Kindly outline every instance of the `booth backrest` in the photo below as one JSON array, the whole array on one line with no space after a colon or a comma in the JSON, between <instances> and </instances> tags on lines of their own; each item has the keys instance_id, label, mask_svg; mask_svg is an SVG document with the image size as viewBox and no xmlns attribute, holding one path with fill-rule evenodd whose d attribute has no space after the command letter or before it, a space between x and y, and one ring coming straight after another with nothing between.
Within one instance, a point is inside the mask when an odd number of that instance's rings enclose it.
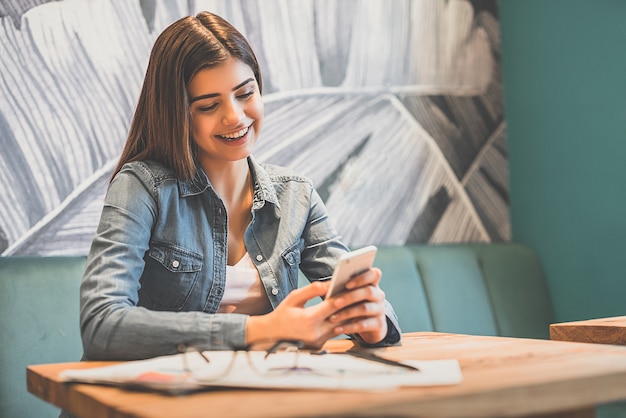
<instances>
[{"instance_id":1,"label":"booth backrest","mask_svg":"<svg viewBox=\"0 0 626 418\"><path fill-rule=\"evenodd\" d=\"M541 265L535 253L523 244L474 244L412 245L401 247L380 247L374 264L384 272L380 285L396 311L403 331L430 331L537 338L549 339L549 324L554 322L554 315L551 301Z\"/></svg>"},{"instance_id":2,"label":"booth backrest","mask_svg":"<svg viewBox=\"0 0 626 418\"><path fill-rule=\"evenodd\" d=\"M549 324L555 321L540 262L530 249L518 244L451 244L380 247L374 264L383 270L382 287L397 313L403 331L433 331L540 338L549 338ZM0 417L56 417L59 411L26 391L26 366L33 364L78 361L83 353L79 331L79 288L86 257L0 257L0 407Z\"/></svg>"},{"instance_id":3,"label":"booth backrest","mask_svg":"<svg viewBox=\"0 0 626 418\"><path fill-rule=\"evenodd\" d=\"M40 400L26 391L26 369L27 365L81 360L82 350L79 328L79 287L86 261L85 257L0 257L0 417L5 418L39 417L37 418L57 417L60 410Z\"/></svg>"}]
</instances>

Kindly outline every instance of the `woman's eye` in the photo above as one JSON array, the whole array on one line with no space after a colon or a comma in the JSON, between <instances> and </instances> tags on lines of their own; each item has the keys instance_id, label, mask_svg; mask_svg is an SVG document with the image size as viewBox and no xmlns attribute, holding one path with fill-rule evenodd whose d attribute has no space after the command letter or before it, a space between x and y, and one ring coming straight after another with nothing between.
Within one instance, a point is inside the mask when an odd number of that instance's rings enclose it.
<instances>
[{"instance_id":1,"label":"woman's eye","mask_svg":"<svg viewBox=\"0 0 626 418\"><path fill-rule=\"evenodd\" d=\"M239 99L242 100L248 99L250 97L254 94L254 91L252 89L251 91L244 93L238 96Z\"/></svg>"},{"instance_id":2,"label":"woman's eye","mask_svg":"<svg viewBox=\"0 0 626 418\"><path fill-rule=\"evenodd\" d=\"M217 104L212 104L212 105L201 107L198 108L198 111L204 113L206 113L216 109L217 108Z\"/></svg>"}]
</instances>

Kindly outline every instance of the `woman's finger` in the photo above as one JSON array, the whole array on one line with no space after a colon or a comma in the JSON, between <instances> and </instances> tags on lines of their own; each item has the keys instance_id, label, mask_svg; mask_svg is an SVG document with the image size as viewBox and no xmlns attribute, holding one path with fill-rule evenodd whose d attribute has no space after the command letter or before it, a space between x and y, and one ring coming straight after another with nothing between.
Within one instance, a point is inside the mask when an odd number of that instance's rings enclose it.
<instances>
[{"instance_id":1,"label":"woman's finger","mask_svg":"<svg viewBox=\"0 0 626 418\"><path fill-rule=\"evenodd\" d=\"M289 293L282 303L286 303L287 305L294 306L302 307L310 300L316 297L320 297L326 294L328 287L328 282L314 282L310 284L301 288L296 289Z\"/></svg>"},{"instance_id":2,"label":"woman's finger","mask_svg":"<svg viewBox=\"0 0 626 418\"><path fill-rule=\"evenodd\" d=\"M340 310L348 306L361 302L367 301L379 303L383 302L385 298L385 292L377 286L369 285L345 292L331 299L332 305L335 309Z\"/></svg>"},{"instance_id":3,"label":"woman's finger","mask_svg":"<svg viewBox=\"0 0 626 418\"><path fill-rule=\"evenodd\" d=\"M379 317L384 317L385 313L384 304L373 302L366 302L355 304L336 312L329 317L329 321L335 323L340 323L353 320L360 318Z\"/></svg>"},{"instance_id":4,"label":"woman's finger","mask_svg":"<svg viewBox=\"0 0 626 418\"><path fill-rule=\"evenodd\" d=\"M380 269L374 267L361 274L350 279L346 285L346 289L355 289L359 287L370 285L378 286L379 283L382 276L382 273Z\"/></svg>"}]
</instances>

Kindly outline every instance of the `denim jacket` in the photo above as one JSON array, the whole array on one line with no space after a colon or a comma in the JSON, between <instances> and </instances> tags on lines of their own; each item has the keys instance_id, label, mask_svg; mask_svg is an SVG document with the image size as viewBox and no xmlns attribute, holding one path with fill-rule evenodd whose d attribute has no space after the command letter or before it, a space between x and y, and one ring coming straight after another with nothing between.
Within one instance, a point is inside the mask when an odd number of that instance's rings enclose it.
<instances>
[{"instance_id":1,"label":"denim jacket","mask_svg":"<svg viewBox=\"0 0 626 418\"><path fill-rule=\"evenodd\" d=\"M248 315L216 313L225 288L227 252L227 217L225 207L202 170L190 181L179 180L171 170L154 161L127 163L109 185L99 225L91 247L81 287L81 329L85 359L135 359L175 353L181 343L201 349L242 349L245 345L245 326ZM244 234L245 246L258 271L271 304L274 308L297 286L299 269L311 281L328 279L339 256L348 251L328 219L324 204L308 179L290 173L287 169L258 163L250 156L248 160L254 185L252 220ZM388 335L381 345L395 344L401 339L398 322L391 306L385 301L389 327Z\"/></svg>"}]
</instances>

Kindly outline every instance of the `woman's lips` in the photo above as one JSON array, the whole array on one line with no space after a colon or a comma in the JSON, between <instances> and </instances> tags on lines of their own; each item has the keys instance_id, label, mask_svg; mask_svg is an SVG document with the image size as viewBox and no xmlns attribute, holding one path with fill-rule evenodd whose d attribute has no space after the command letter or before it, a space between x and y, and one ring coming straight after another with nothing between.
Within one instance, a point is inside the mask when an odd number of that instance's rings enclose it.
<instances>
[{"instance_id":1,"label":"woman's lips","mask_svg":"<svg viewBox=\"0 0 626 418\"><path fill-rule=\"evenodd\" d=\"M242 138L243 137L247 134L251 126L247 126L234 133L223 135L217 135L221 138L227 141L235 141Z\"/></svg>"}]
</instances>

